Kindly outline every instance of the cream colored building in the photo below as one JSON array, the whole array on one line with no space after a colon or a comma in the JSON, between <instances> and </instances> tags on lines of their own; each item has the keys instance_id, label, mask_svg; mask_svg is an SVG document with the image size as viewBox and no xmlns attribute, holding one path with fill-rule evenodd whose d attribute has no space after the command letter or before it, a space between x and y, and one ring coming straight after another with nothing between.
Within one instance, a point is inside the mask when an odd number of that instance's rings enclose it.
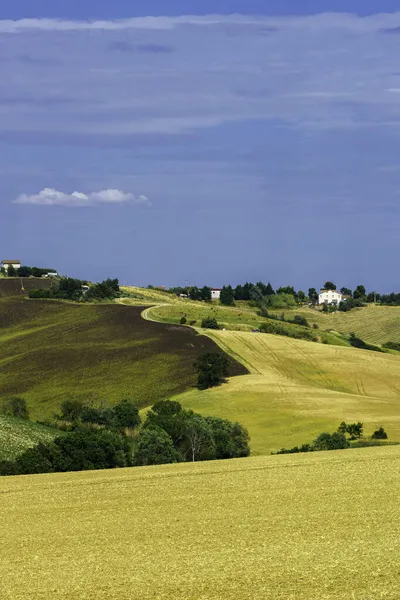
<instances>
[{"instance_id":1,"label":"cream colored building","mask_svg":"<svg viewBox=\"0 0 400 600\"><path fill-rule=\"evenodd\" d=\"M319 303L320 305L325 304L339 304L344 298L343 294L342 294L336 290L321 290L319 296Z\"/></svg>"},{"instance_id":2,"label":"cream colored building","mask_svg":"<svg viewBox=\"0 0 400 600\"><path fill-rule=\"evenodd\" d=\"M16 260L3 260L1 263L1 268L2 268L7 272L9 267L12 266L17 270L21 267L21 265L20 261Z\"/></svg>"}]
</instances>

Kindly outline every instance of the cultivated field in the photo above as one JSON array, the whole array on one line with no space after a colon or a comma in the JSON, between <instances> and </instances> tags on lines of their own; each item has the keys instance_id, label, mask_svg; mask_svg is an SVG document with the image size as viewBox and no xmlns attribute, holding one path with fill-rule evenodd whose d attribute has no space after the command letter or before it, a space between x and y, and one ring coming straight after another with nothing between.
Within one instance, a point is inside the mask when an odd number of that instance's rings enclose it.
<instances>
[{"instance_id":1,"label":"cultivated field","mask_svg":"<svg viewBox=\"0 0 400 600\"><path fill-rule=\"evenodd\" d=\"M6 278L0 277L0 297L8 296L25 295L30 291L36 289L46 289L51 287L51 280L44 278Z\"/></svg>"},{"instance_id":2,"label":"cultivated field","mask_svg":"<svg viewBox=\"0 0 400 600\"><path fill-rule=\"evenodd\" d=\"M398 561L400 472L400 446L276 457L259 457L239 460L69 474L0 478L0 508L2 531L0 550L0 576L3 599L8 600L151 600L399 600L400 584Z\"/></svg>"},{"instance_id":3,"label":"cultivated field","mask_svg":"<svg viewBox=\"0 0 400 600\"><path fill-rule=\"evenodd\" d=\"M156 401L184 391L192 387L196 378L193 363L200 354L216 350L215 343L208 337L197 335L195 331L189 328L149 322L141 319L141 308L120 306L115 304L89 305L16 298L2 298L0 305L0 399L13 395L23 396L27 401L32 417L41 419L53 416L63 400L72 398L91 399L97 402L102 400L117 401L124 397L132 398L141 406L148 406ZM247 372L242 366L231 361L232 374L239 374Z\"/></svg>"},{"instance_id":4,"label":"cultivated field","mask_svg":"<svg viewBox=\"0 0 400 600\"><path fill-rule=\"evenodd\" d=\"M223 349L242 361L250 371L252 375L231 378L228 384L201 392L193 390L178 397L182 404L206 415L211 414L239 421L248 428L252 439L251 444L252 451L258 455L312 441L321 431L335 431L341 421L362 421L365 425L365 433L370 436L377 426L383 425L392 441L400 441L400 356L376 353L352 348L331 346L265 334L225 331L209 332Z\"/></svg>"},{"instance_id":5,"label":"cultivated field","mask_svg":"<svg viewBox=\"0 0 400 600\"><path fill-rule=\"evenodd\" d=\"M46 427L33 422L16 419L0 414L0 460L11 460L29 448L34 446L40 442L47 442L62 434L61 431Z\"/></svg>"},{"instance_id":6,"label":"cultivated field","mask_svg":"<svg viewBox=\"0 0 400 600\"><path fill-rule=\"evenodd\" d=\"M382 344L388 341L400 342L400 307L396 307L372 305L368 305L367 307L350 311L346 313L340 312L329 314L325 314L319 311L307 308L301 309L295 312L304 316L311 322L316 322L322 329L332 329L341 333L346 334L353 332L358 336L368 342L376 344Z\"/></svg>"}]
</instances>

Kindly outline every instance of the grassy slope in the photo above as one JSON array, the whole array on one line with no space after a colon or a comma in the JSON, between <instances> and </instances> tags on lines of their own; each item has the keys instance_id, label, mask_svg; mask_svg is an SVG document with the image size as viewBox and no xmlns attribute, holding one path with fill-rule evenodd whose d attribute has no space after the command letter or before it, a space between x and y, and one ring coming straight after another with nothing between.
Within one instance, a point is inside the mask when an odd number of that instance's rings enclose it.
<instances>
[{"instance_id":1,"label":"grassy slope","mask_svg":"<svg viewBox=\"0 0 400 600\"><path fill-rule=\"evenodd\" d=\"M9 600L77 599L116 600L216 600L378 600L397 600L400 596L400 580L398 574L398 541L400 534L398 514L400 446L293 456L261 457L240 460L70 474L29 476L0 479L0 513L2 517L2 542L0 546L0 575L3 596Z\"/></svg>"},{"instance_id":2,"label":"grassy slope","mask_svg":"<svg viewBox=\"0 0 400 600\"><path fill-rule=\"evenodd\" d=\"M0 460L9 460L14 458L20 454L26 449L34 446L40 442L47 442L62 434L59 430L54 429L31 422L0 415Z\"/></svg>"},{"instance_id":3,"label":"grassy slope","mask_svg":"<svg viewBox=\"0 0 400 600\"><path fill-rule=\"evenodd\" d=\"M274 311L278 314L284 312L287 318L292 317L296 314L306 317L310 324L315 323L319 325L320 329L319 334L331 329L345 335L354 332L365 341L376 344L382 344L388 341L400 342L400 307L390 307L370 305L366 308L353 310L347 313L338 312L331 314L325 314L320 311L305 307L291 310L283 310ZM178 323L181 317L185 316L188 320L196 320L198 326L202 319L209 316L216 317L221 326L227 329L249 331L258 327L263 320L257 314L256 309L250 307L244 302L238 302L236 307L223 307L217 303L207 304L178 299L169 294L159 292L153 298L153 303L165 304L152 309L151 313L155 319L161 322ZM337 338L330 337L327 341L343 346L343 341ZM128 299L125 303L135 303L134 299ZM145 289L143 293L154 293Z\"/></svg>"},{"instance_id":4,"label":"grassy slope","mask_svg":"<svg viewBox=\"0 0 400 600\"><path fill-rule=\"evenodd\" d=\"M346 334L354 331L356 335L368 342L376 344L382 344L388 341L400 342L400 307L394 307L369 305L365 308L352 310L346 313L338 312L327 315L321 312L308 308L303 308L296 312L306 317L309 321L318 323L321 328L326 329L332 329L341 333Z\"/></svg>"},{"instance_id":5,"label":"grassy slope","mask_svg":"<svg viewBox=\"0 0 400 600\"><path fill-rule=\"evenodd\" d=\"M252 438L253 453L262 454L310 441L323 430L334 431L341 421L364 421L366 434L371 434L376 426L382 424L388 432L390 440L400 441L400 357L348 348L335 347L268 335L228 331L209 333L223 348L244 362L252 374L244 377L232 378L227 385L202 392L193 390L178 397L183 405L205 414L213 414L241 422L248 427Z\"/></svg>"},{"instance_id":6,"label":"grassy slope","mask_svg":"<svg viewBox=\"0 0 400 600\"><path fill-rule=\"evenodd\" d=\"M12 395L21 395L26 398L32 418L43 418L52 415L64 399L74 397L87 399L116 401L125 396L133 397L142 407L192 387L195 381L193 362L198 355L207 351L215 351L215 344L207 337L198 335L191 329L144 321L140 316L141 308L112 305L79 305L57 302L28 300L21 298L1 298L0 306L0 398ZM233 372L242 373L245 369L234 363Z\"/></svg>"}]
</instances>

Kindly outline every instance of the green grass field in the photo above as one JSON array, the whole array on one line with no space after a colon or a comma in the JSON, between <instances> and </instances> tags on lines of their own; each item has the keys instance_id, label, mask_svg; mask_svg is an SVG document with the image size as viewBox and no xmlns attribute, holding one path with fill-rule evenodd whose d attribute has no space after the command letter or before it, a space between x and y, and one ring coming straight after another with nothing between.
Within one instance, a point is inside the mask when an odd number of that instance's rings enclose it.
<instances>
[{"instance_id":1,"label":"green grass field","mask_svg":"<svg viewBox=\"0 0 400 600\"><path fill-rule=\"evenodd\" d=\"M5 416L0 414L0 460L12 460L27 449L34 446L40 442L47 442L63 434L59 430L53 429L30 421L26 421Z\"/></svg>"},{"instance_id":2,"label":"green grass field","mask_svg":"<svg viewBox=\"0 0 400 600\"><path fill-rule=\"evenodd\" d=\"M391 441L400 441L400 357L350 348L330 346L264 334L227 331L207 332L226 351L242 361L252 374L246 376L231 378L228 384L201 392L194 389L178 397L182 404L205 415L210 414L239 421L248 428L252 439L251 443L252 453L263 454L311 441L322 431L335 431L341 421L364 421L366 435L371 435L376 427L382 425L387 431Z\"/></svg>"},{"instance_id":3,"label":"green grass field","mask_svg":"<svg viewBox=\"0 0 400 600\"><path fill-rule=\"evenodd\" d=\"M400 446L287 456L263 457L227 461L68 474L0 478L0 509L2 528L0 551L1 597L8 600L181 600L398 600L400 593L398 550L400 527L398 516Z\"/></svg>"},{"instance_id":4,"label":"green grass field","mask_svg":"<svg viewBox=\"0 0 400 600\"><path fill-rule=\"evenodd\" d=\"M132 398L141 406L148 406L157 401L191 388L197 380L193 364L199 354L217 350L211 338L197 335L193 329L144 321L141 317L141 308L121 306L114 304L77 304L18 298L1 298L0 304L0 400L13 395L23 396L27 401L31 416L42 420L53 415L63 400L75 398L97 402L102 400L117 401L124 397ZM232 373L244 373L246 369L232 361Z\"/></svg>"}]
</instances>

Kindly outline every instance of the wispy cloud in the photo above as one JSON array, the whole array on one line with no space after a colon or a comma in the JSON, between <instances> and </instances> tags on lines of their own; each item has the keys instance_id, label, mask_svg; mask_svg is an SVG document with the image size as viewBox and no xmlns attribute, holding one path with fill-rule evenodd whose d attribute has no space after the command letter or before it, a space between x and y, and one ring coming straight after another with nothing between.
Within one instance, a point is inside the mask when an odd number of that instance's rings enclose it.
<instances>
[{"instance_id":1,"label":"wispy cloud","mask_svg":"<svg viewBox=\"0 0 400 600\"><path fill-rule=\"evenodd\" d=\"M138 53L161 54L166 54L171 53L175 50L172 46L164 44L149 43L147 44L137 44L131 43L124 41L116 41L110 44L109 48L114 51L133 53L140 52Z\"/></svg>"},{"instance_id":2,"label":"wispy cloud","mask_svg":"<svg viewBox=\"0 0 400 600\"><path fill-rule=\"evenodd\" d=\"M38 193L30 195L26 194L22 194L13 201L14 204L43 205L48 206L62 206L81 207L92 206L102 204L125 204L129 203L149 206L151 201L144 195L135 196L134 194L125 192L117 189L108 189L97 192L92 192L88 194L76 191L72 193L65 193L52 188L45 188Z\"/></svg>"},{"instance_id":3,"label":"wispy cloud","mask_svg":"<svg viewBox=\"0 0 400 600\"><path fill-rule=\"evenodd\" d=\"M377 126L400 121L400 107L397 94L387 92L399 88L398 59L393 46L396 42L392 36L379 36L379 56L372 50L381 30L400 28L400 12L363 17L347 14L326 14L292 17L225 15L135 18L116 21L73 21L49 19L25 19L18 21L0 21L0 31L17 34L0 37L0 53L8 59L0 62L0 80L8 83L0 89L0 129L6 134L40 135L121 136L165 134L178 135L225 124L251 121L280 121L289 127L317 129ZM14 105L9 100L14 98L19 99ZM226 30L236 33L232 38Z\"/></svg>"}]
</instances>

